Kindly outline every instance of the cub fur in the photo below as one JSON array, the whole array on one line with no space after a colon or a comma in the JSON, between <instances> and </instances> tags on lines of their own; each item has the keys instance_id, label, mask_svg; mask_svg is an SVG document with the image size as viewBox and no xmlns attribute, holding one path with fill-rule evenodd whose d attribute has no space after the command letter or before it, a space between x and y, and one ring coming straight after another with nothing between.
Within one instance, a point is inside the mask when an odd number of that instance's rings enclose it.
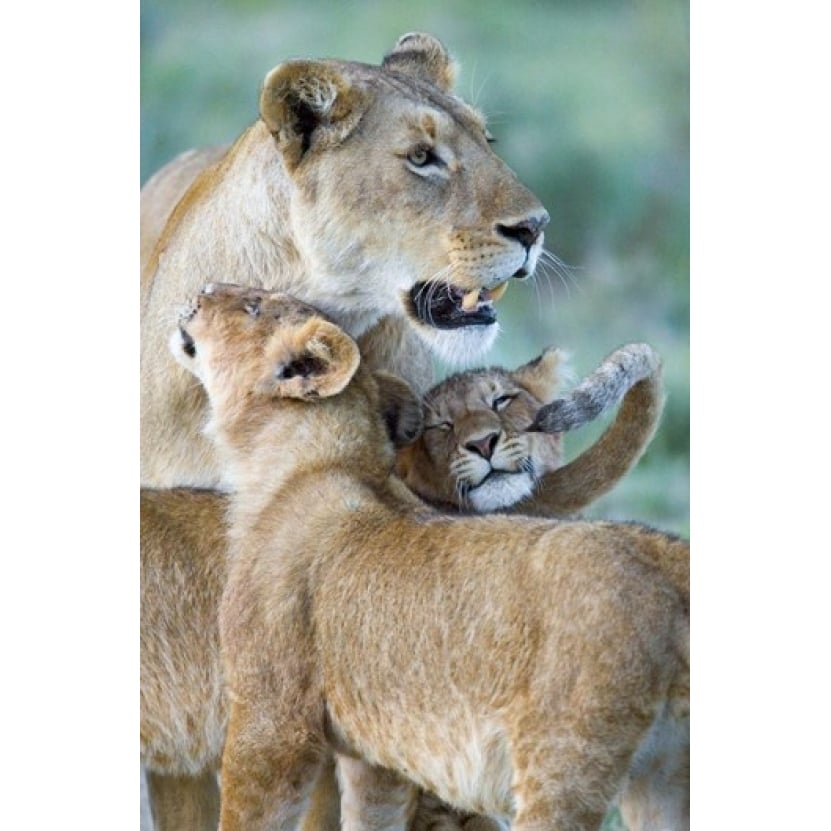
<instances>
[{"instance_id":1,"label":"cub fur","mask_svg":"<svg viewBox=\"0 0 831 831\"><path fill-rule=\"evenodd\" d=\"M227 571L226 511L228 495L215 491L178 488L158 490L142 489L140 500L141 534L141 655L140 734L141 761L148 782L148 801L155 831L215 831L219 822L219 796L218 773L227 725L228 705L219 651L218 612ZM405 384L389 380L382 391L380 406L391 440L396 444L412 440L421 427L421 412ZM420 794L410 831L498 831L493 823L454 811L427 794ZM339 796L333 767L322 770L303 824L304 831L335 831L340 827Z\"/></svg>"},{"instance_id":2,"label":"cub fur","mask_svg":"<svg viewBox=\"0 0 831 831\"><path fill-rule=\"evenodd\" d=\"M424 399L424 430L417 440L398 451L397 471L410 488L431 503L452 510L479 513L506 510L541 516L556 516L578 511L611 489L639 459L655 433L663 406L660 357L648 344L628 344L612 352L589 377L562 398L556 398L563 378L564 355L560 350L548 349L536 359L512 371L496 368L472 370L451 376L429 390ZM566 466L562 465L562 432L581 427L624 399L617 416L598 441Z\"/></svg>"},{"instance_id":3,"label":"cub fur","mask_svg":"<svg viewBox=\"0 0 831 831\"><path fill-rule=\"evenodd\" d=\"M218 689L222 682L218 659L217 613L225 574L224 495L202 491L174 489L167 491L141 490L142 647L142 761L146 768L157 830L217 827L218 805L216 780L228 708ZM544 404L554 399L565 373L562 352L551 349L517 370L487 369L462 373L434 387L426 396L427 425L434 429L444 418L452 421L453 440L437 445L411 444L421 428L420 412L412 408L410 391L389 383L383 387L381 409L391 439L400 446L398 462L407 457L409 471L419 470L424 477L418 494L435 503L450 477L451 447L462 458L468 443L480 442L491 430L499 431L497 447L489 459L492 466L506 459L505 445L523 440L521 459L531 459L536 495L516 502L516 510L529 514L529 506L554 513L590 500L613 485L646 444L660 413L660 377L658 356L646 345L630 345L614 353L568 397L585 401L587 388L598 391L590 400L602 397L603 407L582 407L588 418L611 406L626 392L619 416L600 441L565 468L559 467L560 433L524 433ZM309 829L336 828L338 795L332 772L320 779L305 826ZM448 813L430 794L423 794L413 829L432 827L439 817L451 828L483 821ZM566 481L589 482L579 499L571 497L560 475L570 467L578 471L588 458L592 473L581 478L573 475ZM552 478L560 485L550 490L558 496L550 505L538 497ZM513 475L520 479L529 466L515 463ZM457 478L472 467L455 464L451 465ZM471 509L470 502L449 505L454 509ZM503 497L491 509L511 507ZM499 491L500 495L526 492L523 488ZM629 820L630 831L648 826ZM459 495L469 488L458 485L450 492ZM194 754L197 742L206 749ZM578 426L574 416L567 427ZM420 484L411 477L407 485Z\"/></svg>"},{"instance_id":4,"label":"cub fur","mask_svg":"<svg viewBox=\"0 0 831 831\"><path fill-rule=\"evenodd\" d=\"M318 772L333 753L341 753L344 823L406 821L414 806L411 781L461 809L510 819L516 831L557 828L596 829L633 764L644 770L666 734L685 729L689 710L689 544L637 524L546 520L517 516L453 517L423 505L393 474L394 454L379 411L380 389L389 379L362 366L356 341L314 310L283 294L224 286L208 289L188 307L170 341L175 356L204 385L212 406L207 430L226 463L233 490L229 515L230 571L218 618L231 708L223 761L222 830L297 827Z\"/></svg>"},{"instance_id":5,"label":"cub fur","mask_svg":"<svg viewBox=\"0 0 831 831\"><path fill-rule=\"evenodd\" d=\"M443 45L427 34L413 33L401 37L379 66L332 60L297 60L280 64L265 77L260 97L260 116L223 155L214 149L184 155L154 176L142 192L141 477L143 486L223 486L213 448L201 432L206 412L203 389L164 355L172 305L210 281L227 279L289 292L321 309L360 341L365 360L372 366L396 373L422 391L433 382L429 352L457 361L481 354L491 345L498 329L493 305L512 278L525 279L535 271L549 214L491 149L483 116L452 93L454 65Z\"/></svg>"}]
</instances>

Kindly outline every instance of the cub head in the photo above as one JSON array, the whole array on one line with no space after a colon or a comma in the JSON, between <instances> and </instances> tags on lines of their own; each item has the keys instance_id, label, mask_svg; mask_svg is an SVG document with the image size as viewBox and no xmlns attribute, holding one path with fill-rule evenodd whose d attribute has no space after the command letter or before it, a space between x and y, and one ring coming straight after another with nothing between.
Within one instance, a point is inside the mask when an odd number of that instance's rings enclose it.
<instances>
[{"instance_id":1,"label":"cub head","mask_svg":"<svg viewBox=\"0 0 831 831\"><path fill-rule=\"evenodd\" d=\"M411 489L430 502L450 504L461 510L488 512L506 508L531 495L540 476L562 465L561 434L525 432L532 423L540 407L554 399L566 374L564 354L559 350L549 348L541 356L513 371L495 368L468 371L449 377L427 393L423 401L424 423L422 435L413 443L398 450L397 473Z\"/></svg>"},{"instance_id":2,"label":"cub head","mask_svg":"<svg viewBox=\"0 0 831 831\"><path fill-rule=\"evenodd\" d=\"M359 350L353 339L314 308L286 294L228 284L213 283L208 286L182 310L177 328L171 338L170 347L177 361L200 380L208 395L215 413L226 424L239 419L247 421L258 418L261 411L270 412L268 403L276 398L310 402L332 397L344 391L356 375L360 362ZM421 403L405 382L387 373L378 372L364 386L364 393L369 399L370 422L380 417L394 446L409 442L421 431Z\"/></svg>"},{"instance_id":3,"label":"cub head","mask_svg":"<svg viewBox=\"0 0 831 831\"><path fill-rule=\"evenodd\" d=\"M352 338L314 309L286 294L215 283L207 286L180 314L178 327L171 339L170 346L176 360L201 381L215 409L219 406L230 408L249 406L252 401L277 397L309 400L335 395L349 383L360 363L358 347Z\"/></svg>"},{"instance_id":4,"label":"cub head","mask_svg":"<svg viewBox=\"0 0 831 831\"><path fill-rule=\"evenodd\" d=\"M460 363L482 353L492 344L498 329L494 305L511 281L532 275L543 247L543 230L550 219L543 207L490 148L492 140L482 115L451 92L456 69L442 43L427 34L404 34L379 66L339 61L290 61L276 67L266 76L260 96L260 115L276 146L293 187L290 221L298 248L315 280L313 304L357 334L383 315L405 315L438 355Z\"/></svg>"}]
</instances>

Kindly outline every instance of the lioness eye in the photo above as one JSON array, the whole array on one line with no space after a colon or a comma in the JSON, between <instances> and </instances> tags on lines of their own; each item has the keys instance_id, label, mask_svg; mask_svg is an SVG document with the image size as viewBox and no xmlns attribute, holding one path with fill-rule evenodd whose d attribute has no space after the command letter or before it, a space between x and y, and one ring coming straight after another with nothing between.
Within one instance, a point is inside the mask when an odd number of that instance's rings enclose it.
<instances>
[{"instance_id":1,"label":"lioness eye","mask_svg":"<svg viewBox=\"0 0 831 831\"><path fill-rule=\"evenodd\" d=\"M514 395L503 395L494 399L492 403L492 409L497 412L500 412L506 408L516 396Z\"/></svg>"},{"instance_id":2,"label":"lioness eye","mask_svg":"<svg viewBox=\"0 0 831 831\"><path fill-rule=\"evenodd\" d=\"M426 425L423 429L425 432L429 430L436 429L442 430L444 431L452 429L452 423L448 421L443 421L432 424Z\"/></svg>"},{"instance_id":3,"label":"lioness eye","mask_svg":"<svg viewBox=\"0 0 831 831\"><path fill-rule=\"evenodd\" d=\"M407 160L416 167L424 167L434 162L438 159L430 148L420 145L410 151L407 156Z\"/></svg>"}]
</instances>

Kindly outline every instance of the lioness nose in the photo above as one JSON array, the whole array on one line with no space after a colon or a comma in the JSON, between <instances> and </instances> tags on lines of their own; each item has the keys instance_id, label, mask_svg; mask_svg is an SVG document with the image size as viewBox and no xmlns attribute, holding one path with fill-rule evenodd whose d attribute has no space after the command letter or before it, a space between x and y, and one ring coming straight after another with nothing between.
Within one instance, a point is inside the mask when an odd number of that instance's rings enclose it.
<instances>
[{"instance_id":1,"label":"lioness nose","mask_svg":"<svg viewBox=\"0 0 831 831\"><path fill-rule=\"evenodd\" d=\"M550 220L550 218L547 212L543 212L540 216L529 217L517 223L509 225L498 223L496 227L497 232L508 238L517 240L527 250L535 243Z\"/></svg>"},{"instance_id":2,"label":"lioness nose","mask_svg":"<svg viewBox=\"0 0 831 831\"><path fill-rule=\"evenodd\" d=\"M468 450L481 456L488 461L492 456L498 441L498 433L492 433L481 438L475 439L465 443L464 447Z\"/></svg>"}]
</instances>

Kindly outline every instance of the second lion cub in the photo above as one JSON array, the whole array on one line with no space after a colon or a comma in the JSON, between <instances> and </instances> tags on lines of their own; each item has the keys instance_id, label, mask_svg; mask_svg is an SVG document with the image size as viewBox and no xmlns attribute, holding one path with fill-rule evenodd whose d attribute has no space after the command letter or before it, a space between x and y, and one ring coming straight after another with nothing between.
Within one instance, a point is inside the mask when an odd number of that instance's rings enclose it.
<instances>
[{"instance_id":1,"label":"second lion cub","mask_svg":"<svg viewBox=\"0 0 831 831\"><path fill-rule=\"evenodd\" d=\"M378 783L390 785L386 823L398 806L402 822L411 808L411 781L464 810L512 819L515 831L560 828L595 830L635 759L641 759L662 726L689 716L689 544L673 537L631 524L547 521L520 517L451 517L422 505L393 474L393 450L378 412L381 387L391 381L362 368L356 342L314 310L284 295L224 286L202 293L183 316L171 342L176 357L205 385L212 408L208 431L224 458L234 490L230 515L230 566L219 618L231 712L222 764L221 829L297 828L319 767L334 753L345 754L343 807L345 827L368 827L379 820Z\"/></svg>"},{"instance_id":2,"label":"second lion cub","mask_svg":"<svg viewBox=\"0 0 831 831\"><path fill-rule=\"evenodd\" d=\"M435 506L463 513L486 513L501 511L548 517L576 513L610 490L636 463L654 435L663 407L660 356L646 343L632 343L614 350L584 381L562 398L556 398L562 380L563 352L549 348L533 360L513 370L496 367L461 372L442 381L427 392L424 399L424 429L415 441L398 449L397 472L412 490ZM599 440L570 462L562 466L562 431L581 427L623 399L615 419Z\"/></svg>"}]
</instances>

